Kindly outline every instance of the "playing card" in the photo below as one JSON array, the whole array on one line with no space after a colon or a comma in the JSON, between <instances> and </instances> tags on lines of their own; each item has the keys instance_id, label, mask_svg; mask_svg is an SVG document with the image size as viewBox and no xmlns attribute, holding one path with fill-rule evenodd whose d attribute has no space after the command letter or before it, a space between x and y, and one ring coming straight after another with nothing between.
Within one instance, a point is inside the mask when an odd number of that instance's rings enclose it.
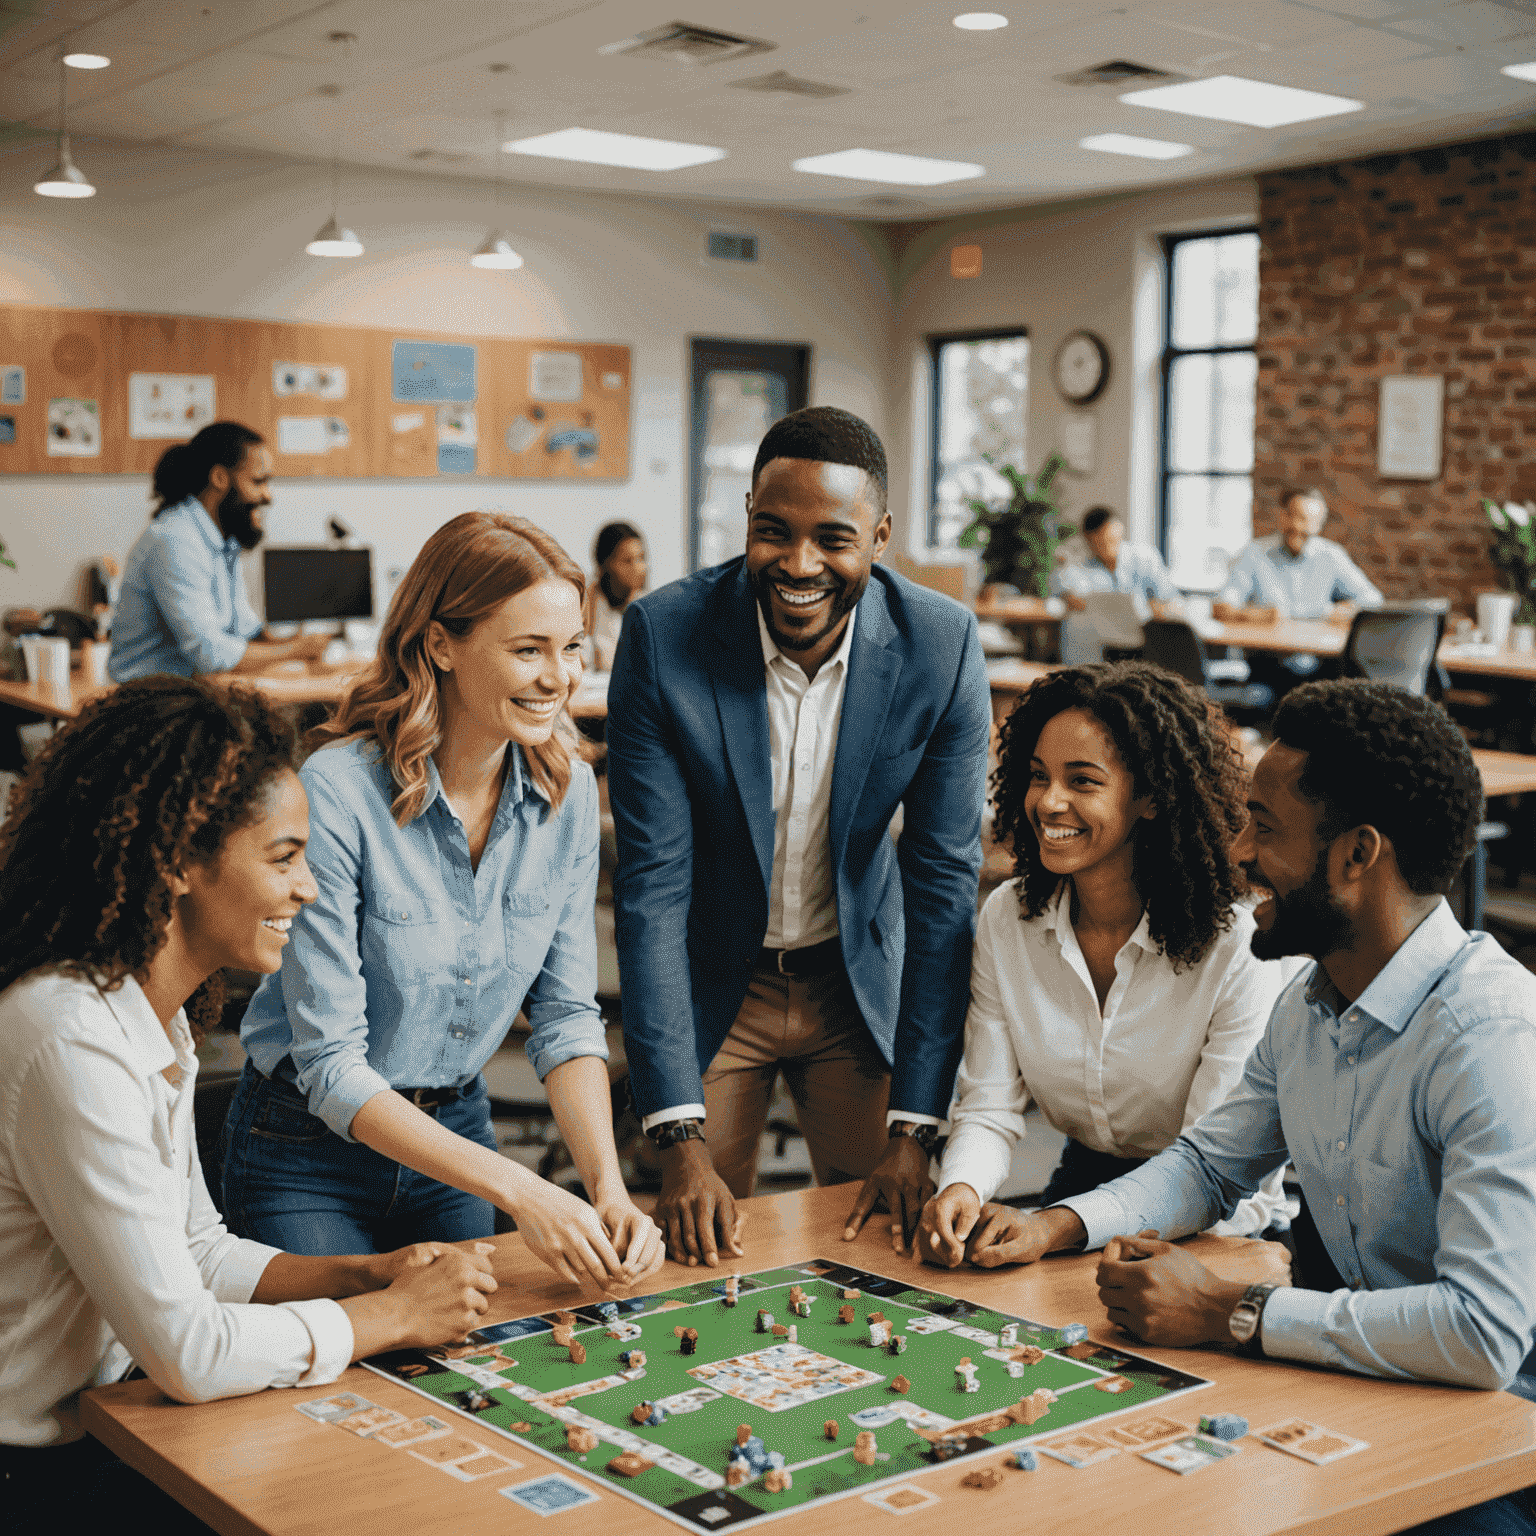
<instances>
[{"instance_id":1,"label":"playing card","mask_svg":"<svg viewBox=\"0 0 1536 1536\"><path fill-rule=\"evenodd\" d=\"M559 1513L586 1503L597 1501L599 1496L589 1488L562 1474L557 1473L496 1490L500 1495L542 1516Z\"/></svg>"},{"instance_id":2,"label":"playing card","mask_svg":"<svg viewBox=\"0 0 1536 1536\"><path fill-rule=\"evenodd\" d=\"M1034 1442L1034 1448L1075 1468L1085 1468L1119 1453L1119 1448L1098 1435L1083 1431L1049 1440Z\"/></svg>"},{"instance_id":3,"label":"playing card","mask_svg":"<svg viewBox=\"0 0 1536 1536\"><path fill-rule=\"evenodd\" d=\"M1214 1463L1239 1454L1240 1448L1200 1434L1190 1434L1156 1449L1140 1453L1143 1459L1183 1475L1195 1472Z\"/></svg>"},{"instance_id":4,"label":"playing card","mask_svg":"<svg viewBox=\"0 0 1536 1536\"><path fill-rule=\"evenodd\" d=\"M1127 1422L1105 1425L1102 1430L1103 1436L1124 1449L1136 1450L1172 1438L1189 1434L1189 1427L1159 1416Z\"/></svg>"},{"instance_id":5,"label":"playing card","mask_svg":"<svg viewBox=\"0 0 1536 1536\"><path fill-rule=\"evenodd\" d=\"M887 1512L895 1514L905 1514L926 1508L938 1502L938 1496L918 1484L903 1484L862 1495L863 1500Z\"/></svg>"},{"instance_id":6,"label":"playing card","mask_svg":"<svg viewBox=\"0 0 1536 1536\"><path fill-rule=\"evenodd\" d=\"M438 1437L449 1432L450 1426L442 1420L432 1415L426 1415L406 1422L382 1428L371 1436L375 1442L393 1446L403 1446L422 1440Z\"/></svg>"},{"instance_id":7,"label":"playing card","mask_svg":"<svg viewBox=\"0 0 1536 1536\"><path fill-rule=\"evenodd\" d=\"M1295 1419L1254 1432L1263 1443L1316 1465L1327 1465L1352 1453L1368 1448L1369 1443L1325 1429L1306 1421Z\"/></svg>"},{"instance_id":8,"label":"playing card","mask_svg":"<svg viewBox=\"0 0 1536 1536\"><path fill-rule=\"evenodd\" d=\"M378 1430L403 1422L406 1415L377 1405L373 1405L335 1421L336 1426L360 1436L368 1436Z\"/></svg>"},{"instance_id":9,"label":"playing card","mask_svg":"<svg viewBox=\"0 0 1536 1536\"><path fill-rule=\"evenodd\" d=\"M522 1463L487 1450L483 1454L452 1463L441 1463L439 1469L462 1481L471 1481L495 1473L508 1472L520 1468Z\"/></svg>"},{"instance_id":10,"label":"playing card","mask_svg":"<svg viewBox=\"0 0 1536 1536\"><path fill-rule=\"evenodd\" d=\"M409 1454L435 1465L462 1460L469 1457L486 1453L486 1447L461 1435L454 1435L447 1438L426 1441L410 1449Z\"/></svg>"},{"instance_id":11,"label":"playing card","mask_svg":"<svg viewBox=\"0 0 1536 1536\"><path fill-rule=\"evenodd\" d=\"M372 1402L354 1393L347 1392L325 1398L298 1403L294 1405L297 1411L318 1422L334 1423L354 1413L378 1406Z\"/></svg>"}]
</instances>

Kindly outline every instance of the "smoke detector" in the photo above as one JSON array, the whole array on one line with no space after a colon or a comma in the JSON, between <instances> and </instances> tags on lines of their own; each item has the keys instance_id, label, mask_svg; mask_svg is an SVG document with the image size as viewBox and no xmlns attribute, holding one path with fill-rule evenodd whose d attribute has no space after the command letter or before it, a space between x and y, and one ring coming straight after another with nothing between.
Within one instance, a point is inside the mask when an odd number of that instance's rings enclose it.
<instances>
[{"instance_id":1,"label":"smoke detector","mask_svg":"<svg viewBox=\"0 0 1536 1536\"><path fill-rule=\"evenodd\" d=\"M1188 77L1176 73L1127 61L1116 60L1089 67L1072 73L1055 77L1058 82L1072 86L1116 86L1125 83L1164 83L1182 80Z\"/></svg>"},{"instance_id":2,"label":"smoke detector","mask_svg":"<svg viewBox=\"0 0 1536 1536\"><path fill-rule=\"evenodd\" d=\"M676 64L701 65L737 60L755 54L774 50L777 45L769 41L744 37L679 21L675 21L598 48L600 55L655 60Z\"/></svg>"}]
</instances>

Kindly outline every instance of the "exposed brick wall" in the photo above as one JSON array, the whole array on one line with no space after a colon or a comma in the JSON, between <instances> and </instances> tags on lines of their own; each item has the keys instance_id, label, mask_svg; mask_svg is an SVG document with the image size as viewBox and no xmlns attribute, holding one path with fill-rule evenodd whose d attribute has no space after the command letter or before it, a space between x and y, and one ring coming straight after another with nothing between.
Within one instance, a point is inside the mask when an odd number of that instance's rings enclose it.
<instances>
[{"instance_id":1,"label":"exposed brick wall","mask_svg":"<svg viewBox=\"0 0 1536 1536\"><path fill-rule=\"evenodd\" d=\"M1444 595L1467 607L1478 590L1498 587L1478 498L1528 500L1536 495L1536 150L1536 134L1262 175L1255 501L1255 531L1271 532L1278 494L1288 485L1316 484L1335 512L1326 534L1340 540L1388 596ZM1384 479L1376 469L1378 380L1388 374L1437 374L1447 380L1442 476L1434 482Z\"/></svg>"}]
</instances>

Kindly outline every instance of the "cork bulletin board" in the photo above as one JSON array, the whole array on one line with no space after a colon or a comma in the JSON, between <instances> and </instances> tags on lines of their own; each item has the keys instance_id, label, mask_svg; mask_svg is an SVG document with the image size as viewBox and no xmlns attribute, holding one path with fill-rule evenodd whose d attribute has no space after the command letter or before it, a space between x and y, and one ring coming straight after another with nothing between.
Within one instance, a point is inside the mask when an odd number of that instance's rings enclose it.
<instances>
[{"instance_id":1,"label":"cork bulletin board","mask_svg":"<svg viewBox=\"0 0 1536 1536\"><path fill-rule=\"evenodd\" d=\"M0 473L149 473L164 449L214 419L238 419L267 438L277 477L399 478L443 476L554 480L623 480L629 475L630 351L623 345L574 341L450 336L307 324L0 306Z\"/></svg>"}]
</instances>

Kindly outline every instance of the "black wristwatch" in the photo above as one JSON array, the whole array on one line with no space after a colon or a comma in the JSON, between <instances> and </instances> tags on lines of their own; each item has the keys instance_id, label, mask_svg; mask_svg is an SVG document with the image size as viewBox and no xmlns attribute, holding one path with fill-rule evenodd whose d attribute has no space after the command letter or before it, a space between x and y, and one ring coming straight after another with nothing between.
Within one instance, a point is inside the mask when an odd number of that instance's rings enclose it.
<instances>
[{"instance_id":1,"label":"black wristwatch","mask_svg":"<svg viewBox=\"0 0 1536 1536\"><path fill-rule=\"evenodd\" d=\"M927 1123L898 1120L891 1123L888 1130L888 1140L905 1136L915 1141L926 1154L932 1156L940 1136L939 1126Z\"/></svg>"},{"instance_id":2,"label":"black wristwatch","mask_svg":"<svg viewBox=\"0 0 1536 1536\"><path fill-rule=\"evenodd\" d=\"M659 1150L664 1150L691 1139L705 1140L699 1121L694 1119L681 1119L656 1123L645 1132Z\"/></svg>"},{"instance_id":3,"label":"black wristwatch","mask_svg":"<svg viewBox=\"0 0 1536 1536\"><path fill-rule=\"evenodd\" d=\"M1238 1344L1238 1352L1253 1357L1262 1358L1261 1328L1263 1312L1270 1293L1282 1287L1277 1283L1257 1283L1248 1287L1229 1317L1229 1331Z\"/></svg>"}]
</instances>

